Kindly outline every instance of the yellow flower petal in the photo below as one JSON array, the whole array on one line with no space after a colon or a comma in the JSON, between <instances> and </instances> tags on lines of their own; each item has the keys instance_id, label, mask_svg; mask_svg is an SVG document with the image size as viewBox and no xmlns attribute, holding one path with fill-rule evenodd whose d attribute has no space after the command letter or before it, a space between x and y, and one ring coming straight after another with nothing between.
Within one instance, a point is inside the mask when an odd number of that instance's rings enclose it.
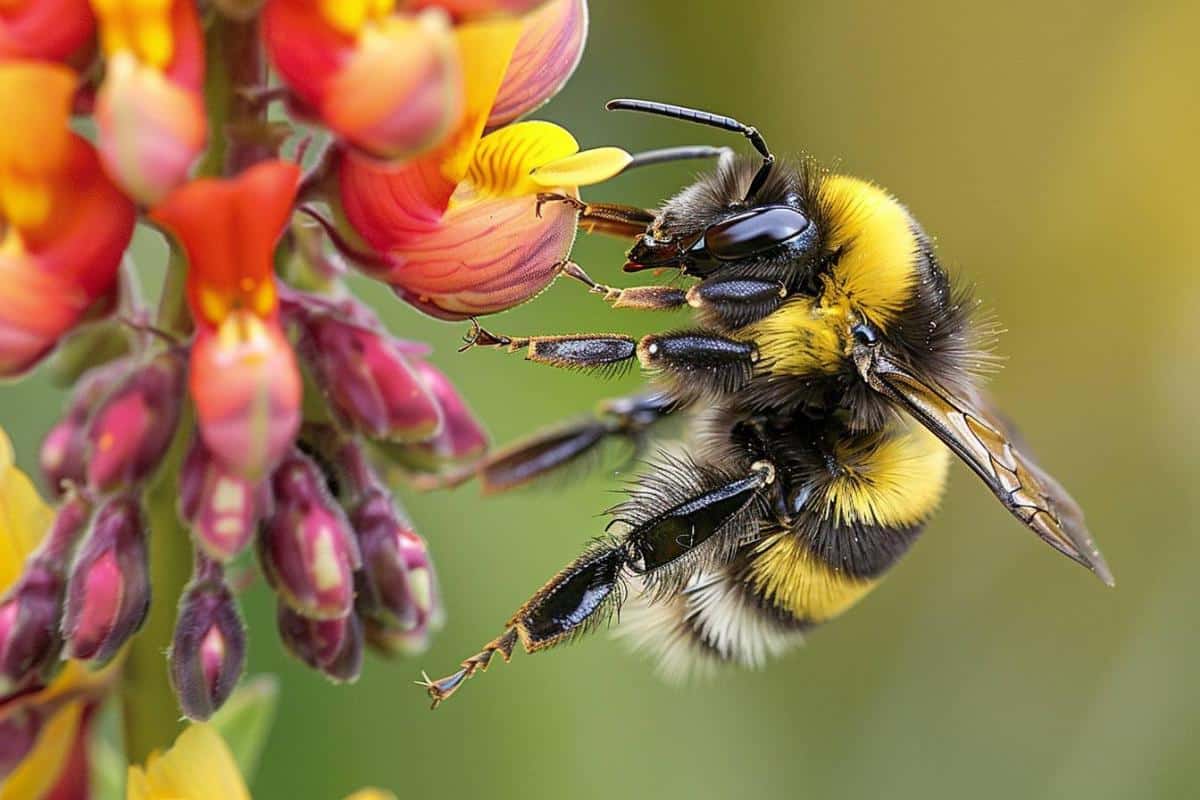
<instances>
[{"instance_id":1,"label":"yellow flower petal","mask_svg":"<svg viewBox=\"0 0 1200 800\"><path fill-rule=\"evenodd\" d=\"M144 769L134 766L129 767L126 800L209 800L216 797L225 800L250 800L250 796L231 752L213 726L206 724L191 724L176 740L173 746L163 754L151 754Z\"/></svg>"},{"instance_id":2,"label":"yellow flower petal","mask_svg":"<svg viewBox=\"0 0 1200 800\"><path fill-rule=\"evenodd\" d=\"M557 125L542 121L528 121L504 127L484 137L480 142L468 169L467 178L476 197L484 198L521 196L535 194L545 185L532 179L531 174L535 169L557 162L578 153L578 144L569 132Z\"/></svg>"},{"instance_id":3,"label":"yellow flower petal","mask_svg":"<svg viewBox=\"0 0 1200 800\"><path fill-rule=\"evenodd\" d=\"M442 163L442 174L453 184L459 183L466 174L482 134L509 63L523 30L522 21L513 19L498 19L458 25L455 30L464 84L464 117L446 147Z\"/></svg>"},{"instance_id":4,"label":"yellow flower petal","mask_svg":"<svg viewBox=\"0 0 1200 800\"><path fill-rule=\"evenodd\" d=\"M43 797L54 787L64 767L75 742L83 708L82 702L73 702L65 705L54 713L43 727L33 748L0 787L0 800L36 800Z\"/></svg>"},{"instance_id":5,"label":"yellow flower petal","mask_svg":"<svg viewBox=\"0 0 1200 800\"><path fill-rule=\"evenodd\" d=\"M19 577L26 557L37 546L50 524L53 512L43 501L29 478L14 465L12 445L6 433L0 428L0 594L7 590Z\"/></svg>"},{"instance_id":6,"label":"yellow flower petal","mask_svg":"<svg viewBox=\"0 0 1200 800\"><path fill-rule=\"evenodd\" d=\"M534 169L529 176L532 182L543 188L587 186L604 181L620 173L632 161L632 156L624 150L614 147L603 147L588 150L574 154Z\"/></svg>"}]
</instances>

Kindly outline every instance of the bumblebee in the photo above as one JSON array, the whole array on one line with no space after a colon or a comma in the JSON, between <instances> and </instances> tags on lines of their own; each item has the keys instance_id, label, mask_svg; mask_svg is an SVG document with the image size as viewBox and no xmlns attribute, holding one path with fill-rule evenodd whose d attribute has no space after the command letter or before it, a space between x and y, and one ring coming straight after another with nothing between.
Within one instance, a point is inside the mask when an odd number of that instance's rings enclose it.
<instances>
[{"instance_id":1,"label":"bumblebee","mask_svg":"<svg viewBox=\"0 0 1200 800\"><path fill-rule=\"evenodd\" d=\"M643 100L614 100L607 107L665 116L742 134L754 145L758 159L722 155L715 169L653 211L547 194L540 200L576 204L582 229L633 238L625 271L673 269L696 281L685 290L676 286L612 287L594 282L577 264L564 264L563 271L618 308L694 309L697 327L640 338L614 334L508 336L475 327L468 344L524 353L527 360L560 367L604 371L637 361L650 377L650 391L606 403L598 416L551 430L490 456L476 471L486 491L505 491L562 468L615 438L645 443L666 418L686 419L685 449L652 457L616 508L607 531L517 610L499 635L446 679L423 681L435 707L499 654L508 661L518 641L528 653L544 650L596 628L623 606L619 629L656 653L664 670L678 674L724 661L753 667L799 643L807 629L840 615L870 591L915 541L944 494L951 453L961 459L1016 518L1050 545L1112 585L1112 576L1071 496L1032 460L1018 436L979 387L979 371L989 360L969 292L952 284L926 233L899 200L871 182L823 171L807 161L778 163L757 130L726 116ZM638 157L637 164L718 153L715 148L679 148Z\"/></svg>"}]
</instances>

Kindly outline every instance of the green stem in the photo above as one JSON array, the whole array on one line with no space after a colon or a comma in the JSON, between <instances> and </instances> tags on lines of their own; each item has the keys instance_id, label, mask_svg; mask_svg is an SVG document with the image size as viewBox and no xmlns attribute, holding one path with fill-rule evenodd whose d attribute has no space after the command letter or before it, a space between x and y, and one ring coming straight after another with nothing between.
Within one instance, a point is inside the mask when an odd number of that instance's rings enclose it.
<instances>
[{"instance_id":1,"label":"green stem","mask_svg":"<svg viewBox=\"0 0 1200 800\"><path fill-rule=\"evenodd\" d=\"M194 419L190 404L185 411L166 458L143 496L151 536L150 565L152 604L147 621L128 649L122 676L122 706L127 759L132 763L143 762L151 751L168 747L181 729L178 703L170 685L165 654L171 642L177 614L177 601L192 575L192 546L189 533L177 514L179 470L192 434ZM262 129L262 110L238 93L240 87L260 85L266 75L255 24L231 21L215 14L206 29L206 67L205 98L211 142L197 172L205 176L232 175L272 152L255 133ZM185 298L186 259L173 247L159 303L157 326L184 337L191 331L191 321Z\"/></svg>"},{"instance_id":2,"label":"green stem","mask_svg":"<svg viewBox=\"0 0 1200 800\"><path fill-rule=\"evenodd\" d=\"M126 757L132 763L142 763L152 750L168 747L180 730L180 714L177 701L169 682L165 653L170 644L176 620L177 600L190 578L192 569L192 549L188 533L176 511L179 470L190 437L191 415L190 408L184 417L164 463L145 493L144 504L152 539L150 548L151 608L146 624L130 645L122 673L122 695Z\"/></svg>"}]
</instances>

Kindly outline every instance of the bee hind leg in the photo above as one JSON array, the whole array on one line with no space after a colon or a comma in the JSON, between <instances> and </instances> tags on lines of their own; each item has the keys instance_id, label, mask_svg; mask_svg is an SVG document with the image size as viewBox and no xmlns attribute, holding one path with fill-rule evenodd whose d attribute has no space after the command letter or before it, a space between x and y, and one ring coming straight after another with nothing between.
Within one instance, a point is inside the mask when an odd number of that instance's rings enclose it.
<instances>
[{"instance_id":1,"label":"bee hind leg","mask_svg":"<svg viewBox=\"0 0 1200 800\"><path fill-rule=\"evenodd\" d=\"M518 640L528 654L547 649L582 635L607 621L622 604L627 576L642 576L652 597L664 596L698 569L727 561L740 545L747 528L736 520L754 520L756 515L745 513L775 482L775 467L767 461L756 462L740 475L728 475L696 466L691 460L675 460L655 476L647 477L644 491L655 497L633 493L629 513L619 512L632 527L621 536L598 540L542 587L507 621L505 632L463 662L457 671L439 680L425 679L418 683L425 687L435 707L456 692L469 678L488 667L497 652L508 662ZM677 492L681 479L690 491Z\"/></svg>"}]
</instances>

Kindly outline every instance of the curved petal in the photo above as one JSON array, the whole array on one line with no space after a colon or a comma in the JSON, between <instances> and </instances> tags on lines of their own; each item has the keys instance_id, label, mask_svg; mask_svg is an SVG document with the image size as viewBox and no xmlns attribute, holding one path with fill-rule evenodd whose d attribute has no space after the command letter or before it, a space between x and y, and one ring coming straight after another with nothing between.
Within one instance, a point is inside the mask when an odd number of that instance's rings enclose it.
<instances>
[{"instance_id":1,"label":"curved petal","mask_svg":"<svg viewBox=\"0 0 1200 800\"><path fill-rule=\"evenodd\" d=\"M497 95L487 123L487 128L495 128L508 123L540 107L558 92L573 73L581 59L585 44L588 25L588 9L586 0L549 0L542 7L530 12L524 19L524 29Z\"/></svg>"},{"instance_id":2,"label":"curved petal","mask_svg":"<svg viewBox=\"0 0 1200 800\"><path fill-rule=\"evenodd\" d=\"M383 277L405 301L436 317L454 320L501 311L525 302L552 282L573 244L578 213L566 203L546 204L538 217L535 196L461 202L452 206L436 229L406 241L393 243L386 253L396 265Z\"/></svg>"}]
</instances>

